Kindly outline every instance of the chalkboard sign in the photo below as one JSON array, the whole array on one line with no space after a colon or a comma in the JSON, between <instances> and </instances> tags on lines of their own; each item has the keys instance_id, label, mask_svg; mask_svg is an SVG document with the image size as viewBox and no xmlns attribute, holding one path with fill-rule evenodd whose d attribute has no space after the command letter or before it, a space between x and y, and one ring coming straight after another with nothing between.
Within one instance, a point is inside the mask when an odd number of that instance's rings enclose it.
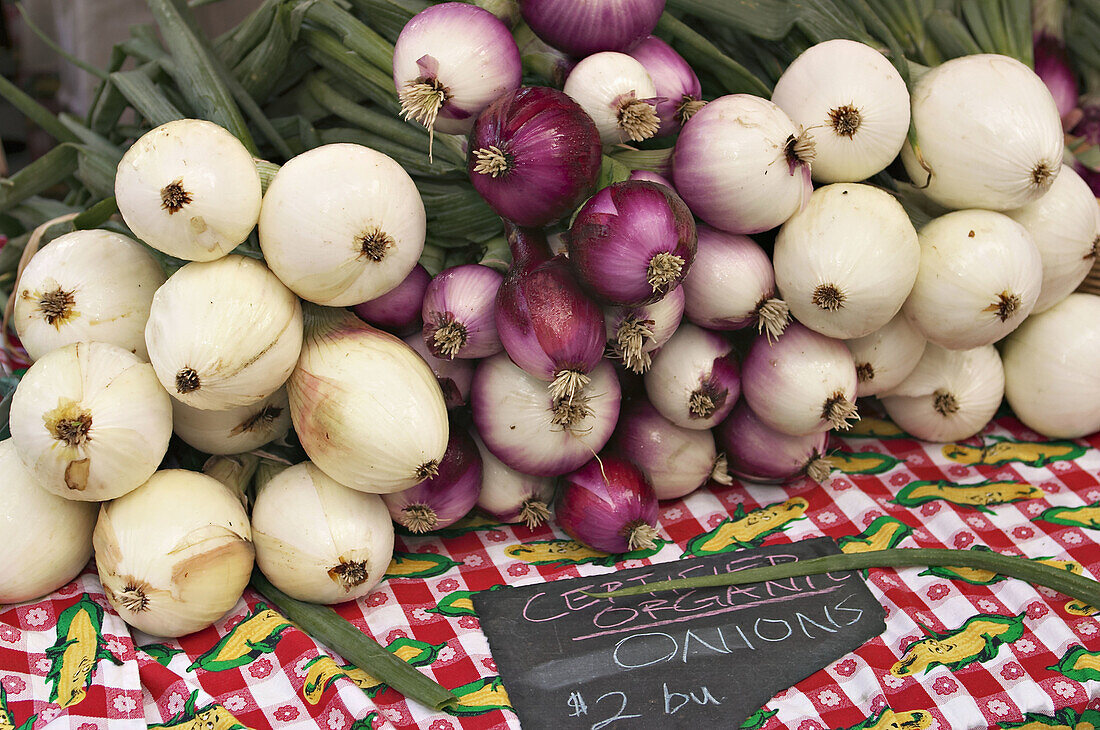
<instances>
[{"instance_id":1,"label":"chalkboard sign","mask_svg":"<svg viewBox=\"0 0 1100 730\"><path fill-rule=\"evenodd\" d=\"M540 728L635 728L692 726L734 728L777 693L841 657L884 630L884 611L855 571L737 586L679 591L601 600L582 593L682 577L739 570L840 552L831 538L817 539L630 569L604 575L481 592L472 598L509 697L525 730Z\"/></svg>"}]
</instances>

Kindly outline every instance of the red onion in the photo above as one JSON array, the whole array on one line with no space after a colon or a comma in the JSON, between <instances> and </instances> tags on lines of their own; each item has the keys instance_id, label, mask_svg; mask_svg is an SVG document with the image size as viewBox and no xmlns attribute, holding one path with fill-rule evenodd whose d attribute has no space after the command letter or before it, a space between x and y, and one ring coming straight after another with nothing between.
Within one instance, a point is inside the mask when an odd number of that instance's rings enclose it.
<instances>
[{"instance_id":1,"label":"red onion","mask_svg":"<svg viewBox=\"0 0 1100 730\"><path fill-rule=\"evenodd\" d=\"M665 0L523 0L521 8L524 19L535 33L550 45L572 56L582 57L601 51L628 51L653 31L664 9Z\"/></svg>"},{"instance_id":2,"label":"red onion","mask_svg":"<svg viewBox=\"0 0 1100 730\"><path fill-rule=\"evenodd\" d=\"M670 46L658 37L650 35L628 53L645 67L655 85L658 97L657 112L662 124L657 136L667 136L675 133L706 103L701 100L701 85L697 76L688 63Z\"/></svg>"},{"instance_id":3,"label":"red onion","mask_svg":"<svg viewBox=\"0 0 1100 730\"><path fill-rule=\"evenodd\" d=\"M362 319L370 324L400 336L407 334L419 328L422 305L425 291L432 277L423 266L417 264L403 281L393 289L378 297L354 306L353 311Z\"/></svg>"},{"instance_id":4,"label":"red onion","mask_svg":"<svg viewBox=\"0 0 1100 730\"><path fill-rule=\"evenodd\" d=\"M509 467L493 455L477 435L473 435L482 459L483 471L482 489L476 502L479 508L502 522L522 522L532 530L550 519L550 508L554 495L554 484L552 479L524 474Z\"/></svg>"},{"instance_id":5,"label":"red onion","mask_svg":"<svg viewBox=\"0 0 1100 730\"><path fill-rule=\"evenodd\" d=\"M740 395L741 385L738 365L729 342L719 334L684 322L653 359L652 366L644 378L646 391L651 403L666 418L680 427L696 430L708 429L720 422L730 412Z\"/></svg>"},{"instance_id":6,"label":"red onion","mask_svg":"<svg viewBox=\"0 0 1100 730\"><path fill-rule=\"evenodd\" d=\"M452 427L446 450L437 475L403 491L381 495L394 521L414 533L422 533L450 526L467 514L477 502L482 483L482 461L478 450L473 440L464 429Z\"/></svg>"},{"instance_id":7,"label":"red onion","mask_svg":"<svg viewBox=\"0 0 1100 730\"><path fill-rule=\"evenodd\" d=\"M627 459L605 452L564 477L556 509L557 521L564 531L576 540L594 549L616 554L645 549L650 550L656 548L658 507L658 500L644 473Z\"/></svg>"},{"instance_id":8,"label":"red onion","mask_svg":"<svg viewBox=\"0 0 1100 730\"><path fill-rule=\"evenodd\" d=\"M643 181L663 185L674 191L676 191L671 181L658 173L642 169L632 170L628 179L634 181Z\"/></svg>"},{"instance_id":9,"label":"red onion","mask_svg":"<svg viewBox=\"0 0 1100 730\"><path fill-rule=\"evenodd\" d=\"M1036 37L1034 44L1034 71L1043 81L1051 92L1061 118L1065 122L1073 110L1077 108L1079 89L1076 77L1071 67L1063 42L1059 39L1050 35L1042 34Z\"/></svg>"},{"instance_id":10,"label":"red onion","mask_svg":"<svg viewBox=\"0 0 1100 730\"><path fill-rule=\"evenodd\" d=\"M468 402L476 364L474 360L458 359L441 359L432 354L428 348L421 333L417 332L402 340L421 356L433 371L441 388L447 408L452 409L464 405Z\"/></svg>"},{"instance_id":11,"label":"red onion","mask_svg":"<svg viewBox=\"0 0 1100 730\"><path fill-rule=\"evenodd\" d=\"M822 484L830 474L831 466L825 457L829 432L823 431L803 436L794 436L774 430L758 418L746 403L738 404L730 415L715 430L715 437L725 454L726 463L731 473L746 480L767 483L785 483L804 475Z\"/></svg>"},{"instance_id":12,"label":"red onion","mask_svg":"<svg viewBox=\"0 0 1100 730\"><path fill-rule=\"evenodd\" d=\"M742 380L745 400L759 418L772 428L791 435L806 435L834 428L850 429L849 419L858 419L855 402L858 383L853 357L842 341L829 338L812 331L796 322L792 322L774 343L761 335L755 339L743 363Z\"/></svg>"},{"instance_id":13,"label":"red onion","mask_svg":"<svg viewBox=\"0 0 1100 730\"><path fill-rule=\"evenodd\" d=\"M577 468L603 447L611 437L618 417L621 393L613 367L604 360L591 372L591 383L570 397L555 398L547 390L544 383L515 366L504 352L480 362L475 373L471 396L473 419L481 438L492 453L509 467L526 474L541 476L556 476Z\"/></svg>"},{"instance_id":14,"label":"red onion","mask_svg":"<svg viewBox=\"0 0 1100 730\"><path fill-rule=\"evenodd\" d=\"M612 442L612 449L637 465L645 474L659 499L672 499L685 496L712 478L723 485L732 482L726 470L726 459L717 454L714 437L710 431L686 429L678 426L667 420L647 401L643 399L632 402L623 408Z\"/></svg>"},{"instance_id":15,"label":"red onion","mask_svg":"<svg viewBox=\"0 0 1100 730\"><path fill-rule=\"evenodd\" d=\"M501 342L507 353L518 366L535 377L550 382L550 393L555 398L568 398L587 384L589 372L601 361L606 335L602 311L581 289L573 277L567 260L560 256L550 258L546 240L542 232L508 226L509 243L513 256L513 265L499 289L496 302L496 322Z\"/></svg>"},{"instance_id":16,"label":"red onion","mask_svg":"<svg viewBox=\"0 0 1100 730\"><path fill-rule=\"evenodd\" d=\"M610 357L621 360L626 367L638 375L647 371L651 363L651 353L663 346L674 333L680 324L684 310L684 287L676 287L658 302L645 305L611 307L604 312L608 338L607 348Z\"/></svg>"},{"instance_id":17,"label":"red onion","mask_svg":"<svg viewBox=\"0 0 1100 730\"><path fill-rule=\"evenodd\" d=\"M503 276L492 268L476 264L467 264L443 270L428 285L422 306L423 334L427 346L436 357L475 359L493 355L502 350L495 322L495 301Z\"/></svg>"},{"instance_id":18,"label":"red onion","mask_svg":"<svg viewBox=\"0 0 1100 730\"><path fill-rule=\"evenodd\" d=\"M625 181L605 187L587 201L575 218L566 241L570 260L583 283L601 299L614 304L642 304L658 301L681 282L691 266L696 253L696 228L690 210L670 188L650 182Z\"/></svg>"},{"instance_id":19,"label":"red onion","mask_svg":"<svg viewBox=\"0 0 1100 730\"><path fill-rule=\"evenodd\" d=\"M720 330L737 330L755 324L758 333L766 332L769 338L779 337L790 320L788 305L777 294L773 266L767 254L757 243L747 236L723 232L701 224L698 228L698 243L695 262L684 281L685 313L689 320L703 327Z\"/></svg>"}]
</instances>

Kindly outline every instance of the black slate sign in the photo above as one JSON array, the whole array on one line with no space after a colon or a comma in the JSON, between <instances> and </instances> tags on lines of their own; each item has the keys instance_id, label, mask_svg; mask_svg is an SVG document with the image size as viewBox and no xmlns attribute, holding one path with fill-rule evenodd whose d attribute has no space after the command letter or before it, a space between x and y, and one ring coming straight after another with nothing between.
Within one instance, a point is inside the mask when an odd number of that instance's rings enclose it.
<instances>
[{"instance_id":1,"label":"black slate sign","mask_svg":"<svg viewBox=\"0 0 1100 730\"><path fill-rule=\"evenodd\" d=\"M613 599L596 599L582 593L668 579L732 571L840 552L830 538L817 539L666 563L583 578L475 593L473 602L507 692L525 730L541 728L634 728L695 726L736 728L774 695L850 652L885 629L885 612L855 571L736 586L678 591Z\"/></svg>"}]
</instances>

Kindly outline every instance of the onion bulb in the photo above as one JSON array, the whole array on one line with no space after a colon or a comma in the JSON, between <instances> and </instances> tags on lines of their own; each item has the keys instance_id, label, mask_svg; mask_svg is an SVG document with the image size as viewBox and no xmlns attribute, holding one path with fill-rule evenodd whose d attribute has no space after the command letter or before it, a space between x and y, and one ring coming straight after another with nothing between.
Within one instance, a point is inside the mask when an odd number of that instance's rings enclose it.
<instances>
[{"instance_id":1,"label":"onion bulb","mask_svg":"<svg viewBox=\"0 0 1100 730\"><path fill-rule=\"evenodd\" d=\"M425 292L432 277L422 265L417 264L397 286L386 293L353 307L353 311L362 319L373 326L383 329L399 336L404 336L420 329L422 306Z\"/></svg>"},{"instance_id":2,"label":"onion bulb","mask_svg":"<svg viewBox=\"0 0 1100 730\"><path fill-rule=\"evenodd\" d=\"M665 6L665 0L564 0L525 0L520 4L524 19L535 33L548 44L570 55L581 57L600 51L628 51L653 31Z\"/></svg>"},{"instance_id":3,"label":"onion bulb","mask_svg":"<svg viewBox=\"0 0 1100 730\"><path fill-rule=\"evenodd\" d=\"M656 36L650 35L628 53L643 65L654 84L658 98L656 109L661 122L657 136L667 136L676 133L703 105L700 81L692 68L670 45Z\"/></svg>"},{"instance_id":4,"label":"onion bulb","mask_svg":"<svg viewBox=\"0 0 1100 730\"><path fill-rule=\"evenodd\" d=\"M74 578L85 567L92 554L91 537L99 508L95 504L67 500L44 490L18 457L12 439L0 441L0 501L5 507L0 513L0 531L4 536L5 559L0 565L0 603L18 603L32 600L53 592Z\"/></svg>"},{"instance_id":5,"label":"onion bulb","mask_svg":"<svg viewBox=\"0 0 1100 730\"><path fill-rule=\"evenodd\" d=\"M831 466L825 457L827 452L828 431L821 431L801 436L793 436L773 429L758 418L745 402L741 402L715 430L715 438L723 451L729 471L738 477L749 481L765 483L785 483L806 475L817 483L824 483L830 475Z\"/></svg>"},{"instance_id":6,"label":"onion bulb","mask_svg":"<svg viewBox=\"0 0 1100 730\"><path fill-rule=\"evenodd\" d=\"M204 474L182 470L165 470L156 473L140 488L101 507L93 538L97 568L108 602L126 623L143 632L162 637L176 637L202 630L224 616L238 602L253 571L254 554L249 520L239 500L225 485Z\"/></svg>"},{"instance_id":7,"label":"onion bulb","mask_svg":"<svg viewBox=\"0 0 1100 730\"><path fill-rule=\"evenodd\" d=\"M494 269L476 264L466 264L442 270L428 285L422 306L423 333L426 345L437 358L449 358L477 359L495 354L502 349L495 322L495 301L503 276Z\"/></svg>"},{"instance_id":8,"label":"onion bulb","mask_svg":"<svg viewBox=\"0 0 1100 730\"><path fill-rule=\"evenodd\" d=\"M155 294L145 335L151 362L163 387L175 398L194 408L222 410L259 402L285 383L298 357L302 342L302 315L299 300L260 261L233 254L216 261L188 264L175 272Z\"/></svg>"},{"instance_id":9,"label":"onion bulb","mask_svg":"<svg viewBox=\"0 0 1100 730\"><path fill-rule=\"evenodd\" d=\"M621 360L626 368L637 374L644 374L651 365L651 354L664 345L672 336L680 325L684 309L684 287L676 287L657 302L643 305L611 307L605 310L605 322L608 335L607 351L612 358Z\"/></svg>"},{"instance_id":10,"label":"onion bulb","mask_svg":"<svg viewBox=\"0 0 1100 730\"><path fill-rule=\"evenodd\" d=\"M954 442L969 438L980 432L995 414L1005 392L1005 377L1000 358L995 348L989 345L967 350L948 350L929 342L923 355L913 372L898 387L879 396L891 420L914 437L932 442Z\"/></svg>"},{"instance_id":11,"label":"onion bulb","mask_svg":"<svg viewBox=\"0 0 1100 730\"><path fill-rule=\"evenodd\" d=\"M383 495L383 500L393 521L410 531L418 534L448 527L464 517L476 504L483 480L481 456L471 437L461 428L452 428L447 447L437 475L405 490Z\"/></svg>"},{"instance_id":12,"label":"onion bulb","mask_svg":"<svg viewBox=\"0 0 1100 730\"><path fill-rule=\"evenodd\" d=\"M173 430L184 442L204 453L215 455L242 454L287 435L291 423L288 398L285 388L281 388L267 397L254 403L221 411L203 410L193 408L172 398Z\"/></svg>"},{"instance_id":13,"label":"onion bulb","mask_svg":"<svg viewBox=\"0 0 1100 730\"><path fill-rule=\"evenodd\" d=\"M564 85L563 91L577 102L594 121L604 145L643 141L655 135L660 127L660 120L656 108L657 89L642 63L623 53L606 51L587 56L572 69Z\"/></svg>"},{"instance_id":14,"label":"onion bulb","mask_svg":"<svg viewBox=\"0 0 1100 730\"><path fill-rule=\"evenodd\" d=\"M154 472L166 452L172 429L171 400L160 386L151 366L124 349L108 343L76 343L53 351L36 361L23 377L11 401L10 428L17 454L43 488L58 496L81 501L101 501L116 498L142 485Z\"/></svg>"},{"instance_id":15,"label":"onion bulb","mask_svg":"<svg viewBox=\"0 0 1100 730\"><path fill-rule=\"evenodd\" d=\"M643 472L635 465L620 456L604 453L589 461L582 467L564 477L556 508L557 521L563 530L577 541L592 548L610 553L622 553L638 550L651 550L656 547L658 506L657 497Z\"/></svg>"},{"instance_id":16,"label":"onion bulb","mask_svg":"<svg viewBox=\"0 0 1100 730\"><path fill-rule=\"evenodd\" d=\"M448 409L460 407L468 402L475 368L477 364L475 360L440 358L431 353L421 333L418 332L402 340L411 348L427 363L435 375Z\"/></svg>"},{"instance_id":17,"label":"onion bulb","mask_svg":"<svg viewBox=\"0 0 1100 730\"><path fill-rule=\"evenodd\" d=\"M252 514L252 524L257 566L278 589L299 600L327 604L353 600L371 591L383 577L392 557L394 531L384 504L378 495L353 490L338 483L308 461L280 471L258 491Z\"/></svg>"},{"instance_id":18,"label":"onion bulb","mask_svg":"<svg viewBox=\"0 0 1100 730\"><path fill-rule=\"evenodd\" d=\"M550 519L550 508L554 495L554 482L548 478L523 474L506 465L491 453L477 434L472 434L482 460L482 486L477 499L477 507L499 520L506 523L522 522L530 529L534 529Z\"/></svg>"},{"instance_id":19,"label":"onion bulb","mask_svg":"<svg viewBox=\"0 0 1100 730\"><path fill-rule=\"evenodd\" d=\"M19 291L15 298L13 322L22 344L32 359L37 359L54 349L79 341L109 342L148 360L144 331L154 293L165 281L164 271L146 248L129 238L113 232L95 229L75 231L58 237L39 250L27 265L19 279Z\"/></svg>"},{"instance_id":20,"label":"onion bulb","mask_svg":"<svg viewBox=\"0 0 1100 730\"><path fill-rule=\"evenodd\" d=\"M733 407L741 392L740 372L729 341L717 333L684 323L654 357L652 365L644 378L645 389L651 403L660 414L676 425L684 428L698 430L711 428L723 419Z\"/></svg>"},{"instance_id":21,"label":"onion bulb","mask_svg":"<svg viewBox=\"0 0 1100 730\"><path fill-rule=\"evenodd\" d=\"M888 391L902 382L916 366L922 355L927 342L918 329L900 312L885 325L872 333L845 343L852 354L859 383L857 393L859 397L875 395Z\"/></svg>"}]
</instances>

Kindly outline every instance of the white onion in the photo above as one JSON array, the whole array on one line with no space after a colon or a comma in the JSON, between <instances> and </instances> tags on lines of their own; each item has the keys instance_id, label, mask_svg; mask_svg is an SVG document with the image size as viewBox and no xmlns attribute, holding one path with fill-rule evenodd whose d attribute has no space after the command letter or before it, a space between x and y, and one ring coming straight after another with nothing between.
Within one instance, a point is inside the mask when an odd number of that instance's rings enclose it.
<instances>
[{"instance_id":1,"label":"white onion","mask_svg":"<svg viewBox=\"0 0 1100 730\"><path fill-rule=\"evenodd\" d=\"M75 231L56 238L38 251L20 276L18 293L15 297L13 323L24 347L32 359L37 359L54 349L79 341L95 341L113 343L147 360L144 331L154 293L165 281L164 271L146 248L129 238L113 232L95 229Z\"/></svg>"},{"instance_id":2,"label":"white onion","mask_svg":"<svg viewBox=\"0 0 1100 730\"><path fill-rule=\"evenodd\" d=\"M844 39L834 39L813 45L797 57L787 68L776 83L771 99L797 124L813 133L816 146L812 172L814 180L820 182L854 182L866 179L886 168L897 156L906 138L910 121L910 99L904 80L882 53L862 43Z\"/></svg>"},{"instance_id":3,"label":"white onion","mask_svg":"<svg viewBox=\"0 0 1100 730\"><path fill-rule=\"evenodd\" d=\"M930 198L950 208L984 208L1000 210L1020 207L1046 193L1062 166L1063 134L1060 116L1052 95L1041 79L1027 65L1006 56L978 53L949 60L920 77L911 90L912 122L916 132L920 158L909 143L902 147L901 157L911 181L925 189Z\"/></svg>"},{"instance_id":4,"label":"white onion","mask_svg":"<svg viewBox=\"0 0 1100 730\"><path fill-rule=\"evenodd\" d=\"M17 456L12 439L0 441L0 501L4 506L0 513L0 530L4 543L4 560L0 562L0 603L17 603L36 599L57 589L72 579L84 568L92 554L91 536L98 512L97 504L67 500L45 491Z\"/></svg>"},{"instance_id":5,"label":"white onion","mask_svg":"<svg viewBox=\"0 0 1100 730\"><path fill-rule=\"evenodd\" d=\"M777 286L793 316L804 325L826 336L843 339L862 337L884 326L902 307L916 279L921 256L917 234L903 208L889 193L869 185L838 183L820 188L813 193L804 209L794 214L781 228L776 239L773 256Z\"/></svg>"},{"instance_id":6,"label":"white onion","mask_svg":"<svg viewBox=\"0 0 1100 730\"><path fill-rule=\"evenodd\" d=\"M389 514L380 496L351 489L338 483L308 461L283 470L259 490L252 513L252 524L257 566L278 589L299 600L327 604L353 600L368 593L382 578L392 557L394 532Z\"/></svg>"},{"instance_id":7,"label":"white onion","mask_svg":"<svg viewBox=\"0 0 1100 730\"><path fill-rule=\"evenodd\" d=\"M1100 296L1076 292L1042 314L1032 316L1004 341L1003 352L1007 399L1014 412L1027 426L1049 438L1078 438L1100 430Z\"/></svg>"},{"instance_id":8,"label":"white onion","mask_svg":"<svg viewBox=\"0 0 1100 730\"><path fill-rule=\"evenodd\" d=\"M912 372L923 354L927 341L905 315L900 313L881 328L863 337L846 341L855 363L858 382L857 396L862 397L883 393L897 386Z\"/></svg>"},{"instance_id":9,"label":"white onion","mask_svg":"<svg viewBox=\"0 0 1100 730\"><path fill-rule=\"evenodd\" d=\"M620 52L604 51L587 56L572 69L562 90L577 102L594 121L604 145L612 145L625 142L645 140L655 135L660 127L660 120L656 110L656 87L642 64L630 56Z\"/></svg>"},{"instance_id":10,"label":"white onion","mask_svg":"<svg viewBox=\"0 0 1100 730\"><path fill-rule=\"evenodd\" d=\"M188 264L171 276L154 297L146 332L150 359L161 383L175 398L197 409L220 410L251 404L269 396L286 381L298 357L302 342L302 313L298 299L260 262L233 254L216 261Z\"/></svg>"},{"instance_id":11,"label":"white onion","mask_svg":"<svg viewBox=\"0 0 1100 730\"><path fill-rule=\"evenodd\" d=\"M554 481L549 478L524 474L506 465L491 453L478 434L471 433L482 459L482 487L477 500L477 507L503 522L524 522L528 528L533 529L547 521L550 516L550 508L554 495Z\"/></svg>"},{"instance_id":12,"label":"white onion","mask_svg":"<svg viewBox=\"0 0 1100 730\"><path fill-rule=\"evenodd\" d=\"M989 345L967 350L948 350L929 342L916 368L900 385L880 397L889 417L906 432L919 439L937 442L954 442L968 438L980 432L995 414L1004 393L1005 379L1001 361L995 348Z\"/></svg>"},{"instance_id":13,"label":"white onion","mask_svg":"<svg viewBox=\"0 0 1100 730\"><path fill-rule=\"evenodd\" d=\"M172 398L173 430L184 442L205 453L215 455L238 454L250 451L286 435L291 423L288 398L285 388L281 388L269 396L255 403L219 411L196 409Z\"/></svg>"},{"instance_id":14,"label":"white onion","mask_svg":"<svg viewBox=\"0 0 1100 730\"><path fill-rule=\"evenodd\" d=\"M688 323L683 323L672 337L655 356L651 367L644 377L645 388L650 402L660 414L674 424L683 428L698 430L708 429L718 424L733 408L741 391L740 375L737 361L731 353L732 347L721 335Z\"/></svg>"},{"instance_id":15,"label":"white onion","mask_svg":"<svg viewBox=\"0 0 1100 730\"><path fill-rule=\"evenodd\" d=\"M45 489L64 498L85 501L101 501L116 498L140 486L153 474L166 452L172 429L170 399L160 386L151 366L124 349L107 343L76 343L53 351L36 361L23 377L11 402L10 425L13 442L22 461Z\"/></svg>"},{"instance_id":16,"label":"white onion","mask_svg":"<svg viewBox=\"0 0 1100 730\"><path fill-rule=\"evenodd\" d=\"M361 303L386 293L401 283L415 266L423 250L426 222L424 206L413 180L397 162L382 153L360 145L342 143L321 146L294 157L279 170L266 192L259 222L259 240L268 266L295 294L311 302L332 306L347 306Z\"/></svg>"}]
</instances>

